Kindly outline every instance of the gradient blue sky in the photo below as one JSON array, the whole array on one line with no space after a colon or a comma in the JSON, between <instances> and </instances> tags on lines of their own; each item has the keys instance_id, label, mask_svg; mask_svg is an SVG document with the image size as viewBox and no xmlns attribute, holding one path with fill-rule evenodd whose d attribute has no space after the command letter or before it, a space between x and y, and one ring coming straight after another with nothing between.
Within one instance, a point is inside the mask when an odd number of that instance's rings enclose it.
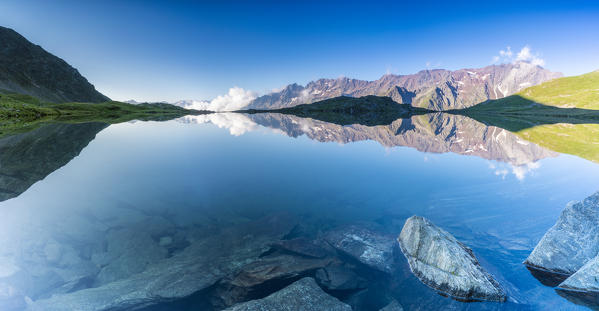
<instances>
[{"instance_id":1,"label":"gradient blue sky","mask_svg":"<svg viewBox=\"0 0 599 311\"><path fill-rule=\"evenodd\" d=\"M413 73L428 67L453 69L479 67L491 64L493 57L510 45L515 53L528 44L545 62L546 68L572 75L599 69L599 1L482 1L472 2L444 1L440 3L425 1L403 2L399 1L329 2L314 1L234 2L203 3L198 1L52 1L2 0L0 4L0 25L13 28L30 40L73 65L103 93L116 100L134 99L150 101L188 99L210 99L235 86L263 93L293 82L304 83L317 78L343 76L371 80L376 79L387 72L399 74Z\"/></svg>"}]
</instances>

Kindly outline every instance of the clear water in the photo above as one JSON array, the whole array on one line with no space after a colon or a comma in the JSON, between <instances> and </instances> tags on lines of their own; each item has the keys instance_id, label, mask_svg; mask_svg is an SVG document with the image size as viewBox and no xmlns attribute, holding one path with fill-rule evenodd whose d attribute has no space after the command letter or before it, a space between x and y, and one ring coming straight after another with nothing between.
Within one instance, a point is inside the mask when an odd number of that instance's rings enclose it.
<instances>
[{"instance_id":1,"label":"clear water","mask_svg":"<svg viewBox=\"0 0 599 311\"><path fill-rule=\"evenodd\" d=\"M521 264L547 229L552 226L567 202L582 199L599 189L599 165L574 156L559 154L529 145L508 133L502 134L473 121L455 117L431 116L382 127L342 126L307 119L223 114L160 122L133 122L101 127L94 125L71 125L70 131L87 126L98 135L71 160L67 155L66 165L50 171L22 193L0 203L0 284L27 297L33 302L47 298L67 281L85 274L95 254L104 251L113 242L109 230L131 229L139 234L151 234L154 225L171 232L187 228L235 226L271 214L284 212L300 216L319 230L356 222L370 222L393 234L398 234L406 218L415 214L426 217L473 249L482 264L507 289L510 299L507 303L461 302L439 295L412 276L403 257L400 272L376 285L401 303L406 310L496 310L573 310L586 309L556 294L553 288L544 286ZM0 171L24 161L40 161L50 165L65 147L54 142L44 147L45 153L21 147L12 155L20 159L2 159ZM68 290L72 292L99 285L93 274L88 281ZM164 309L190 309L197 302L179 303L163 304ZM178 239L153 236L145 240L167 246ZM109 280L129 277L134 272L111 273ZM0 298L0 304L13 308L22 306ZM405 142L390 141L389 136L405 135ZM34 170L26 162L15 170ZM373 298L371 308L379 308L381 302ZM184 250L189 241L177 246ZM62 146L53 151L47 146ZM422 129L424 122L432 126Z\"/></svg>"}]
</instances>

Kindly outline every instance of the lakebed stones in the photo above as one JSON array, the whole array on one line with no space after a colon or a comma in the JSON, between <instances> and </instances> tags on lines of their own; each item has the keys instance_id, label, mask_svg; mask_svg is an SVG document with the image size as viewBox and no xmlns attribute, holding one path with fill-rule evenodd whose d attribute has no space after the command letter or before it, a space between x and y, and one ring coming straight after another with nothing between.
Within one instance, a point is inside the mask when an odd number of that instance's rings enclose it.
<instances>
[{"instance_id":1,"label":"lakebed stones","mask_svg":"<svg viewBox=\"0 0 599 311\"><path fill-rule=\"evenodd\" d=\"M264 298L239 304L225 310L228 311L318 311L352 311L350 306L327 294L320 288L312 278L304 278L287 287Z\"/></svg>"},{"instance_id":2,"label":"lakebed stones","mask_svg":"<svg viewBox=\"0 0 599 311\"><path fill-rule=\"evenodd\" d=\"M568 275L575 273L584 265L599 254L599 192L578 203L569 204L560 215L555 225L548 230L529 256L524 262L527 266L553 273Z\"/></svg>"},{"instance_id":3,"label":"lakebed stones","mask_svg":"<svg viewBox=\"0 0 599 311\"><path fill-rule=\"evenodd\" d=\"M272 292L272 289L285 284L289 284L298 279L304 276L312 275L314 271L327 265L333 260L330 258L308 258L284 254L276 254L276 253L261 258L242 267L240 272L232 277L221 280L213 292L212 304L220 308L230 306L240 301L245 301L257 298L264 297L264 294Z\"/></svg>"},{"instance_id":4,"label":"lakebed stones","mask_svg":"<svg viewBox=\"0 0 599 311\"><path fill-rule=\"evenodd\" d=\"M277 241L271 245L273 248L293 253L302 256L314 258L323 258L332 254L326 249L326 245L320 245L314 241L301 237L293 239Z\"/></svg>"},{"instance_id":5,"label":"lakebed stones","mask_svg":"<svg viewBox=\"0 0 599 311\"><path fill-rule=\"evenodd\" d=\"M68 293L54 295L46 299L40 299L28 305L28 310L52 311L67 310L93 311L106 310L126 310L137 309L190 296L213 285L225 276L234 274L247 264L258 259L260 255L269 249L269 245L285 236L297 222L297 218L284 214L277 214L227 228L223 228L216 234L196 240L184 249L170 257L164 258L147 266L144 271L92 288L88 288Z\"/></svg>"},{"instance_id":6,"label":"lakebed stones","mask_svg":"<svg viewBox=\"0 0 599 311\"><path fill-rule=\"evenodd\" d=\"M378 311L402 311L404 310L400 303L397 300L393 299L390 303Z\"/></svg>"},{"instance_id":7,"label":"lakebed stones","mask_svg":"<svg viewBox=\"0 0 599 311\"><path fill-rule=\"evenodd\" d=\"M329 244L342 253L351 257L357 260L363 264L377 270L387 273L391 273L395 268L394 252L395 242L392 237L361 226L351 225L334 229L326 233L324 238Z\"/></svg>"},{"instance_id":8,"label":"lakebed stones","mask_svg":"<svg viewBox=\"0 0 599 311\"><path fill-rule=\"evenodd\" d=\"M506 300L506 294L497 281L481 267L473 252L447 232L437 227L424 217L412 216L405 223L398 240L401 250L408 260L411 271L425 284L441 292L461 300L473 301L480 300L497 301L502 302Z\"/></svg>"},{"instance_id":9,"label":"lakebed stones","mask_svg":"<svg viewBox=\"0 0 599 311\"><path fill-rule=\"evenodd\" d=\"M357 275L354 271L346 267L339 265L333 265L317 270L315 274L315 277L319 285L328 290L354 290L366 288L366 280Z\"/></svg>"}]
</instances>

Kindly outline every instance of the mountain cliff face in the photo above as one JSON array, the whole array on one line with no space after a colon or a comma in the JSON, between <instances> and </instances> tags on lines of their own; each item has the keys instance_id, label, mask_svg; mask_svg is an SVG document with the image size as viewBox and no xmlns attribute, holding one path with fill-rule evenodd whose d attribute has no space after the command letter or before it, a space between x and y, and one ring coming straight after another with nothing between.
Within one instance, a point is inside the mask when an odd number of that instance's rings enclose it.
<instances>
[{"instance_id":1,"label":"mountain cliff face","mask_svg":"<svg viewBox=\"0 0 599 311\"><path fill-rule=\"evenodd\" d=\"M30 95L46 101L58 103L67 102L103 102L110 99L100 93L74 68L61 59L47 52L39 46L33 44L12 29L0 27L0 91L6 91Z\"/></svg>"},{"instance_id":2,"label":"mountain cliff face","mask_svg":"<svg viewBox=\"0 0 599 311\"><path fill-rule=\"evenodd\" d=\"M254 109L274 109L290 107L301 104L305 104L340 96L362 97L367 95L388 96L398 103L436 110L442 110L466 108L487 100L502 98L517 92L523 89L561 76L560 72L556 73L526 62L518 62L510 64L495 65L477 69L463 69L455 71L441 70L426 70L410 75L385 75L376 81L368 81L345 78L331 79L322 79L310 82L305 86L294 84L289 85L282 90L256 98L247 108Z\"/></svg>"}]
</instances>

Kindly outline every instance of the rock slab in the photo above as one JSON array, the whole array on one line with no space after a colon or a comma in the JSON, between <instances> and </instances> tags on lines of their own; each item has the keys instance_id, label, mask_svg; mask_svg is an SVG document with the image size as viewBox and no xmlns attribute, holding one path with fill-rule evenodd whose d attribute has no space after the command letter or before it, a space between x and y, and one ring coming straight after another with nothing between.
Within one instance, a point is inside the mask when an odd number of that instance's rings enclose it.
<instances>
[{"instance_id":1,"label":"rock slab","mask_svg":"<svg viewBox=\"0 0 599 311\"><path fill-rule=\"evenodd\" d=\"M287 287L264 298L239 304L225 310L228 311L306 311L352 311L350 306L327 294L317 285L313 278L307 277L295 282Z\"/></svg>"},{"instance_id":2,"label":"rock slab","mask_svg":"<svg viewBox=\"0 0 599 311\"><path fill-rule=\"evenodd\" d=\"M556 273L568 274L573 274L589 261L597 256L599 252L599 192L582 201L568 205L562 212L555 225L548 230L529 256L524 263L528 266Z\"/></svg>"},{"instance_id":3,"label":"rock slab","mask_svg":"<svg viewBox=\"0 0 599 311\"><path fill-rule=\"evenodd\" d=\"M406 257L411 270L423 283L439 291L461 300L475 301L479 300L496 301L502 302L506 300L506 293L492 276L482 268L471 250L450 234L436 226L426 219L418 216L412 216L406 221L398 239L401 250Z\"/></svg>"}]
</instances>

